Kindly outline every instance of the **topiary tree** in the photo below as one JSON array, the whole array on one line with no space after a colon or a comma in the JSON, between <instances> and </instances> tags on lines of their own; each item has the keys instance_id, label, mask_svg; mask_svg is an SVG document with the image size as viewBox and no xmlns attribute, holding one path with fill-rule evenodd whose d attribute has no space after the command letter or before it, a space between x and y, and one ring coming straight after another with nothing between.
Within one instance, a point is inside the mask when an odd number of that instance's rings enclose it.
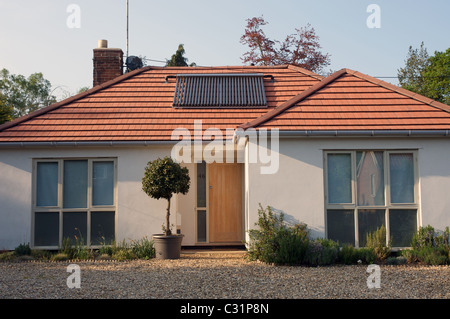
<instances>
[{"instance_id":1,"label":"topiary tree","mask_svg":"<svg viewBox=\"0 0 450 319\"><path fill-rule=\"evenodd\" d=\"M173 161L170 157L166 156L165 158L156 160L148 163L145 169L145 174L142 180L142 190L149 196L156 199L165 198L168 202L166 216L166 226L163 233L167 236L172 234L170 227L170 200L173 195L177 193L185 194L189 191L190 183L189 171L186 167L182 167L177 163Z\"/></svg>"}]
</instances>

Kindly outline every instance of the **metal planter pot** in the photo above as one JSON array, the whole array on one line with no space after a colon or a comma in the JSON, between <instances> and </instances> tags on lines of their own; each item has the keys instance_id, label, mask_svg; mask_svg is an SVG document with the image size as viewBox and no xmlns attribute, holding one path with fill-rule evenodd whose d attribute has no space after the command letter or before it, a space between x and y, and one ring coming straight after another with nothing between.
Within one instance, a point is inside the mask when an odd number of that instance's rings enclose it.
<instances>
[{"instance_id":1,"label":"metal planter pot","mask_svg":"<svg viewBox=\"0 0 450 319\"><path fill-rule=\"evenodd\" d=\"M163 234L156 234L152 236L154 244L155 252L155 259L179 259L181 251L181 243L184 235L174 235L166 236Z\"/></svg>"}]
</instances>

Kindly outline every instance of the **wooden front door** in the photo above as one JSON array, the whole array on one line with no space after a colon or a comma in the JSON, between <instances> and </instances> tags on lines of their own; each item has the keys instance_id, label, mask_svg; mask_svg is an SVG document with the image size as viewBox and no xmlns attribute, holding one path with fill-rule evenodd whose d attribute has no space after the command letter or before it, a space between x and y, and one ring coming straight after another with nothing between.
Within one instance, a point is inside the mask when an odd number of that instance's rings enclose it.
<instances>
[{"instance_id":1,"label":"wooden front door","mask_svg":"<svg viewBox=\"0 0 450 319\"><path fill-rule=\"evenodd\" d=\"M213 163L209 165L209 243L240 243L243 239L243 225L242 202L242 164L226 163Z\"/></svg>"}]
</instances>

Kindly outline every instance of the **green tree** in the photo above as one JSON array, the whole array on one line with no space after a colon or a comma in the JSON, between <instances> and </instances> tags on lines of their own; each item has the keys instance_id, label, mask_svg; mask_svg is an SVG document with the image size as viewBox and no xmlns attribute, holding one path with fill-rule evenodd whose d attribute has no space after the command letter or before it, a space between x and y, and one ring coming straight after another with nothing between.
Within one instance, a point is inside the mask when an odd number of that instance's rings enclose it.
<instances>
[{"instance_id":1,"label":"green tree","mask_svg":"<svg viewBox=\"0 0 450 319\"><path fill-rule=\"evenodd\" d=\"M156 160L148 163L145 169L145 173L142 179L142 189L147 195L155 199L165 198L168 202L166 217L166 226L164 230L165 235L168 236L172 234L170 227L170 200L174 194L178 193L185 194L189 191L190 184L189 170L185 167L182 167L177 163L173 161L170 157L166 156L165 158Z\"/></svg>"},{"instance_id":2,"label":"green tree","mask_svg":"<svg viewBox=\"0 0 450 319\"><path fill-rule=\"evenodd\" d=\"M430 98L450 105L450 48L445 52L438 52L437 50L433 56L429 56L423 42L422 41L420 48L413 49L410 45L407 57L405 61L405 67L398 69L398 78L400 86L403 88Z\"/></svg>"},{"instance_id":3,"label":"green tree","mask_svg":"<svg viewBox=\"0 0 450 319\"><path fill-rule=\"evenodd\" d=\"M173 54L170 60L166 60L166 66L196 66L195 62L188 65L188 59L184 57L185 51L184 46L183 44L179 44L178 48L175 54Z\"/></svg>"},{"instance_id":4,"label":"green tree","mask_svg":"<svg viewBox=\"0 0 450 319\"><path fill-rule=\"evenodd\" d=\"M423 90L425 96L446 104L450 105L450 48L443 52L435 52L434 56L429 58L429 64L422 73L424 78L426 79Z\"/></svg>"},{"instance_id":5,"label":"green tree","mask_svg":"<svg viewBox=\"0 0 450 319\"><path fill-rule=\"evenodd\" d=\"M401 87L408 90L418 93L421 91L424 83L423 71L428 67L429 63L429 55L425 47L423 41L419 48L414 49L410 45L408 52L407 57L405 61L405 67L398 69L398 79Z\"/></svg>"},{"instance_id":6,"label":"green tree","mask_svg":"<svg viewBox=\"0 0 450 319\"><path fill-rule=\"evenodd\" d=\"M0 124L2 124L8 121L11 121L12 119L13 112L13 108L10 106L6 104L6 99L1 93L0 95Z\"/></svg>"},{"instance_id":7,"label":"green tree","mask_svg":"<svg viewBox=\"0 0 450 319\"><path fill-rule=\"evenodd\" d=\"M4 98L4 103L7 108L12 108L12 118L19 117L56 102L56 97L51 94L51 83L43 77L42 73L33 73L27 79L25 76L12 74L6 69L2 69L0 72L0 93Z\"/></svg>"}]
</instances>

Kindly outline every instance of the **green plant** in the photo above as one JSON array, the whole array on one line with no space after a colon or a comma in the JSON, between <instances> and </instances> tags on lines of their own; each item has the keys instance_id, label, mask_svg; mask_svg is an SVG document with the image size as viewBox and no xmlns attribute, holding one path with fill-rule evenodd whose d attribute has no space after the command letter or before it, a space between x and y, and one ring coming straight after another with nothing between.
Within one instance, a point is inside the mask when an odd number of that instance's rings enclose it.
<instances>
[{"instance_id":1,"label":"green plant","mask_svg":"<svg viewBox=\"0 0 450 319\"><path fill-rule=\"evenodd\" d=\"M418 260L430 265L444 265L448 263L448 251L441 247L425 247L418 250L417 254L417 258Z\"/></svg>"},{"instance_id":2,"label":"green plant","mask_svg":"<svg viewBox=\"0 0 450 319\"><path fill-rule=\"evenodd\" d=\"M407 263L407 258L403 256L393 256L386 258L386 264L389 265L402 265Z\"/></svg>"},{"instance_id":3,"label":"green plant","mask_svg":"<svg viewBox=\"0 0 450 319\"><path fill-rule=\"evenodd\" d=\"M417 261L432 265L441 265L450 263L450 259L449 226L442 232L437 232L432 226L428 225L424 227L420 227L413 237L411 243L411 249L403 252L403 254L410 262Z\"/></svg>"},{"instance_id":4,"label":"green plant","mask_svg":"<svg viewBox=\"0 0 450 319\"><path fill-rule=\"evenodd\" d=\"M376 262L378 258L377 254L376 253L373 248L358 248L357 250L356 248L358 261L360 261L365 264L372 264Z\"/></svg>"},{"instance_id":5,"label":"green plant","mask_svg":"<svg viewBox=\"0 0 450 319\"><path fill-rule=\"evenodd\" d=\"M258 211L258 221L254 224L259 228L249 230L249 237L247 257L251 260L259 260L267 263L288 264L298 264L302 262L306 251L309 233L305 224L300 224L288 227L284 222L284 216L281 212L277 216L269 205L265 210L260 204Z\"/></svg>"},{"instance_id":6,"label":"green plant","mask_svg":"<svg viewBox=\"0 0 450 319\"><path fill-rule=\"evenodd\" d=\"M338 261L341 263L348 265L352 264L356 264L359 258L357 250L351 245L350 244L346 244L341 247L341 248L338 253Z\"/></svg>"},{"instance_id":7,"label":"green plant","mask_svg":"<svg viewBox=\"0 0 450 319\"><path fill-rule=\"evenodd\" d=\"M9 251L11 252L6 252L0 253L0 261L11 261L15 259L16 257L14 251Z\"/></svg>"},{"instance_id":8,"label":"green plant","mask_svg":"<svg viewBox=\"0 0 450 319\"><path fill-rule=\"evenodd\" d=\"M124 249L119 249L115 251L114 252L111 257L112 259L117 260L127 260L136 259L136 257L131 250L132 249L128 249L122 248Z\"/></svg>"},{"instance_id":9,"label":"green plant","mask_svg":"<svg viewBox=\"0 0 450 319\"><path fill-rule=\"evenodd\" d=\"M27 244L23 243L25 244L21 244L14 249L14 253L16 257L17 256L31 255L31 249L28 243Z\"/></svg>"},{"instance_id":10,"label":"green plant","mask_svg":"<svg viewBox=\"0 0 450 319\"><path fill-rule=\"evenodd\" d=\"M52 255L48 250L31 249L31 255L34 259L41 260L50 260Z\"/></svg>"},{"instance_id":11,"label":"green plant","mask_svg":"<svg viewBox=\"0 0 450 319\"><path fill-rule=\"evenodd\" d=\"M51 256L51 260L54 261L65 261L71 259L67 254L62 252L59 252Z\"/></svg>"},{"instance_id":12,"label":"green plant","mask_svg":"<svg viewBox=\"0 0 450 319\"><path fill-rule=\"evenodd\" d=\"M149 196L156 199L164 198L168 202L166 214L166 224L164 233L167 236L172 234L170 227L170 200L173 195L177 193L185 194L189 191L190 183L189 171L186 167L182 167L177 163L173 161L170 157L166 156L165 158L156 160L148 163L145 169L145 173L142 179L142 190Z\"/></svg>"},{"instance_id":13,"label":"green plant","mask_svg":"<svg viewBox=\"0 0 450 319\"><path fill-rule=\"evenodd\" d=\"M321 266L333 264L337 261L339 250L339 244L329 239L320 239L320 238L309 242L308 248L306 252L305 257L304 263L313 266Z\"/></svg>"},{"instance_id":14,"label":"green plant","mask_svg":"<svg viewBox=\"0 0 450 319\"><path fill-rule=\"evenodd\" d=\"M338 260L339 248L339 244L333 240L327 239L322 239L320 238L309 242L308 248L306 253L304 262L309 265L314 266L318 266L334 264Z\"/></svg>"},{"instance_id":15,"label":"green plant","mask_svg":"<svg viewBox=\"0 0 450 319\"><path fill-rule=\"evenodd\" d=\"M297 225L291 228L280 228L276 234L275 243L278 243L279 248L274 257L274 262L280 264L300 264L303 260L307 250L308 244L307 232L304 225ZM276 244L273 246L276 247Z\"/></svg>"},{"instance_id":16,"label":"green plant","mask_svg":"<svg viewBox=\"0 0 450 319\"><path fill-rule=\"evenodd\" d=\"M142 239L138 240L132 242L131 247L131 251L136 258L141 259L149 259L154 257L155 255L155 250L153 245L153 241L149 240L146 236Z\"/></svg>"},{"instance_id":17,"label":"green plant","mask_svg":"<svg viewBox=\"0 0 450 319\"><path fill-rule=\"evenodd\" d=\"M71 238L70 237L66 237L62 239L61 244L59 249L59 253L64 254L70 259L73 259L74 253L75 255L75 250L73 242Z\"/></svg>"},{"instance_id":18,"label":"green plant","mask_svg":"<svg viewBox=\"0 0 450 319\"><path fill-rule=\"evenodd\" d=\"M386 229L384 225L380 226L373 232L369 232L366 236L366 247L374 250L377 260L381 261L385 259L390 255L391 251L391 247L392 239L390 239L386 245Z\"/></svg>"}]
</instances>

